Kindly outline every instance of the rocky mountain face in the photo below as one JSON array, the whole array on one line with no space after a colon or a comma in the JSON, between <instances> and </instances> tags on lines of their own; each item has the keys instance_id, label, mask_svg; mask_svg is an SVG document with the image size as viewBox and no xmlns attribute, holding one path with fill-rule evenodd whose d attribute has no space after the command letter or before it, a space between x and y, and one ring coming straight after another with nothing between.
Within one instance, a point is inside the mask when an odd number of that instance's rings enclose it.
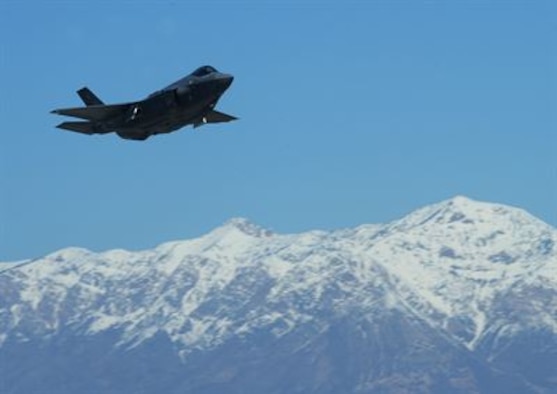
<instances>
[{"instance_id":1,"label":"rocky mountain face","mask_svg":"<svg viewBox=\"0 0 557 394\"><path fill-rule=\"evenodd\" d=\"M275 234L243 219L235 219L197 239L165 243L151 250L136 252L117 250L97 253L75 248L64 249L34 261L0 265L0 389L1 393L341 393L557 393L557 230L519 209L457 197L417 211L395 222L330 232L318 231L289 235Z\"/></svg>"}]
</instances>

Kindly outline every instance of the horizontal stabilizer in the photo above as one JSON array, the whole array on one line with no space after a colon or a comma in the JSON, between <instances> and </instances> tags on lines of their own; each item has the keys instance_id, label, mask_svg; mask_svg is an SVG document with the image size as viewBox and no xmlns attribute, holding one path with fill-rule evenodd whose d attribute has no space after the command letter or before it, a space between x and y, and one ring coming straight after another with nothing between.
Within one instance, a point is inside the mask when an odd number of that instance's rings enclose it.
<instances>
[{"instance_id":1,"label":"horizontal stabilizer","mask_svg":"<svg viewBox=\"0 0 557 394\"><path fill-rule=\"evenodd\" d=\"M85 107L81 107L60 109L53 110L52 113L56 114L70 116L95 121L99 121L106 120L125 113L133 104L117 104L113 105L93 105Z\"/></svg>"},{"instance_id":2,"label":"horizontal stabilizer","mask_svg":"<svg viewBox=\"0 0 557 394\"><path fill-rule=\"evenodd\" d=\"M104 134L108 132L106 131L97 130L94 124L90 122L64 122L56 126L57 128L64 129L81 133L86 134L98 134L96 133Z\"/></svg>"},{"instance_id":3,"label":"horizontal stabilizer","mask_svg":"<svg viewBox=\"0 0 557 394\"><path fill-rule=\"evenodd\" d=\"M236 117L220 112L213 110L207 114L205 118L207 123L216 123L229 122L237 119Z\"/></svg>"},{"instance_id":4,"label":"horizontal stabilizer","mask_svg":"<svg viewBox=\"0 0 557 394\"><path fill-rule=\"evenodd\" d=\"M90 90L87 87L83 87L83 88L77 91L77 93L84 103L88 106L100 105L104 105L104 103Z\"/></svg>"},{"instance_id":5,"label":"horizontal stabilizer","mask_svg":"<svg viewBox=\"0 0 557 394\"><path fill-rule=\"evenodd\" d=\"M194 123L194 128L202 125L208 123L218 123L229 122L235 120L239 119L238 118L218 111L212 110L210 110L201 121Z\"/></svg>"}]
</instances>

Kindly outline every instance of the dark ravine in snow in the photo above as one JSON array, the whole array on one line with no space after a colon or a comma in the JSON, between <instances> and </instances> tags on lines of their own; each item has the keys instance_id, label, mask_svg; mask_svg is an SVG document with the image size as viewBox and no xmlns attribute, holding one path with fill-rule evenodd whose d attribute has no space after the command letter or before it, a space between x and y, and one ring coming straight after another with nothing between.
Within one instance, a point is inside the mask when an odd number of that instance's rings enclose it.
<instances>
[{"instance_id":1,"label":"dark ravine in snow","mask_svg":"<svg viewBox=\"0 0 557 394\"><path fill-rule=\"evenodd\" d=\"M287 235L275 234L243 219L234 219L200 238L163 244L151 250L133 252L118 250L96 253L72 247L35 260L17 264L0 263L0 391L5 393L356 393L557 393L557 230L517 208L456 198L420 209L399 220L383 225L369 225L331 232L317 231Z\"/></svg>"}]
</instances>

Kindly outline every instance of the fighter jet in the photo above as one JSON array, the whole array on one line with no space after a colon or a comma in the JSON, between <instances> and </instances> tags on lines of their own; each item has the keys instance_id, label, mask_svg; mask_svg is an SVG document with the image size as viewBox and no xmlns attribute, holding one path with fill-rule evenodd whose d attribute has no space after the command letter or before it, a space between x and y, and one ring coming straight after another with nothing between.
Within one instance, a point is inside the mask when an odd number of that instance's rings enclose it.
<instances>
[{"instance_id":1,"label":"fighter jet","mask_svg":"<svg viewBox=\"0 0 557 394\"><path fill-rule=\"evenodd\" d=\"M87 106L83 107L56 109L51 112L55 114L69 116L87 120L85 121L69 121L58 124L58 128L85 134L105 134L114 132L122 138L133 140L144 140L153 135L167 133L177 130L190 124L195 128L208 123L217 123L233 121L236 117L214 110L219 99L232 83L233 79L232 75L221 73L211 66L202 66L189 75L152 94L142 100L128 103L105 105L92 91L85 87L76 92Z\"/></svg>"}]
</instances>

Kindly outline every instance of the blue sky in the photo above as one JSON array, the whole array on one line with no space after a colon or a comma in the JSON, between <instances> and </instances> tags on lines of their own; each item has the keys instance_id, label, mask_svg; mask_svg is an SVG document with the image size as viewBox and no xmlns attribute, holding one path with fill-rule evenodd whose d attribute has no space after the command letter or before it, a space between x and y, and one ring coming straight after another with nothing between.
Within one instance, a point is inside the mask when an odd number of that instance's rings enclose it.
<instances>
[{"instance_id":1,"label":"blue sky","mask_svg":"<svg viewBox=\"0 0 557 394\"><path fill-rule=\"evenodd\" d=\"M421 206L459 195L522 207L552 225L557 225L557 6L551 1L247 1L130 2L6 1L0 3L0 242L0 262L35 257L72 245L99 251L114 248L143 249L165 241L198 236L239 215L278 232L332 229L393 220ZM234 83L219 103L219 110L241 117L238 122L158 136L141 143L119 139L114 135L90 137L54 129L62 119L48 112L55 108L81 105L75 91L86 84L107 103L133 101L171 83L205 63L236 76Z\"/></svg>"}]
</instances>

